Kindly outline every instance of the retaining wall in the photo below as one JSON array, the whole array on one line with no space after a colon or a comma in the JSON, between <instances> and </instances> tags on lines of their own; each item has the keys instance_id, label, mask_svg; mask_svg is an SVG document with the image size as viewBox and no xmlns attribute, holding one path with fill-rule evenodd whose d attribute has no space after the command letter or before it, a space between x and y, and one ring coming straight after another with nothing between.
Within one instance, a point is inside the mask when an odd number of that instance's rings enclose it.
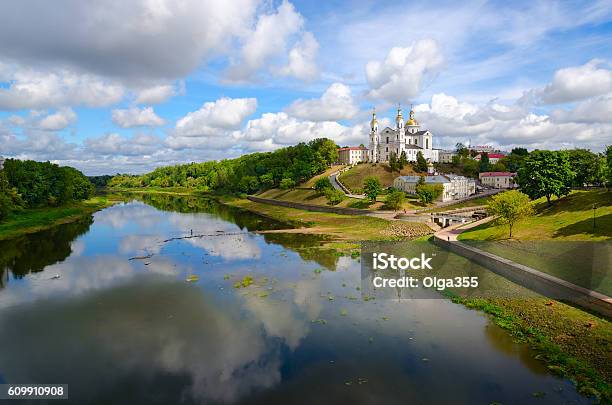
<instances>
[{"instance_id":1,"label":"retaining wall","mask_svg":"<svg viewBox=\"0 0 612 405\"><path fill-rule=\"evenodd\" d=\"M311 211L341 214L348 215L368 215L372 214L372 211L366 210L349 208L328 206L315 205L272 199L263 198L252 196L248 196L247 199L255 202L267 204Z\"/></svg>"},{"instance_id":2,"label":"retaining wall","mask_svg":"<svg viewBox=\"0 0 612 405\"><path fill-rule=\"evenodd\" d=\"M612 298L605 295L576 285L548 274L490 253L458 241L448 241L434 235L434 243L457 254L461 255L516 283L545 296L555 299L568 301L578 306L600 313L608 318L612 318Z\"/></svg>"}]
</instances>

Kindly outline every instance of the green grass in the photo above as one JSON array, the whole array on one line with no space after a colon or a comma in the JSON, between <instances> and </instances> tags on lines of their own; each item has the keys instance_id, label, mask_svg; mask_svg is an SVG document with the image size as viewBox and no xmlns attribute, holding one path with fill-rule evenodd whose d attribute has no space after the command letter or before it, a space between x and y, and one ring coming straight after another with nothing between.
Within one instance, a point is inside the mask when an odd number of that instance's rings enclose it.
<instances>
[{"instance_id":1,"label":"green grass","mask_svg":"<svg viewBox=\"0 0 612 405\"><path fill-rule=\"evenodd\" d=\"M601 403L610 403L612 399L612 390L609 383L610 379L609 344L612 338L612 328L609 322L602 319L596 319L591 315L557 302L552 303L545 299L531 299L527 300L501 299L462 298L449 294L453 302L464 305L468 308L481 311L489 315L494 323L509 333L517 342L528 344L538 360L542 361L550 372L559 376L568 378L574 382L578 391L585 396L597 398Z\"/></svg>"},{"instance_id":2,"label":"green grass","mask_svg":"<svg viewBox=\"0 0 612 405\"><path fill-rule=\"evenodd\" d=\"M101 196L97 196L88 200L59 207L53 207L26 209L12 213L8 218L0 223L0 240L4 239L8 239L29 233L33 233L59 224L71 222L91 213L111 205L114 203L110 198Z\"/></svg>"},{"instance_id":3,"label":"green grass","mask_svg":"<svg viewBox=\"0 0 612 405\"><path fill-rule=\"evenodd\" d=\"M461 233L457 239L486 251L555 276L580 286L612 296L612 275L609 262L612 255L612 246L609 242L612 238L612 193L604 190L576 191L568 196L554 201L550 208L543 199L536 201L536 215L524 220L515 227L512 240L508 239L508 226L487 223ZM598 207L595 212L596 231L593 233L593 203Z\"/></svg>"},{"instance_id":4,"label":"green grass","mask_svg":"<svg viewBox=\"0 0 612 405\"><path fill-rule=\"evenodd\" d=\"M393 180L400 175L410 175L415 173L410 164L402 170L401 174L397 172L391 172L390 167L386 164L377 164L373 165L368 163L363 164L359 164L344 172L339 177L340 181L353 192L361 192L365 178L372 176L377 177L380 181L383 187L389 187L393 185Z\"/></svg>"},{"instance_id":5,"label":"green grass","mask_svg":"<svg viewBox=\"0 0 612 405\"><path fill-rule=\"evenodd\" d=\"M603 190L574 191L569 196L553 200L552 206L548 207L544 198L535 201L535 208L536 214L518 223L513 230L513 238L519 240L539 240L543 239L566 240L580 240L599 241L612 239L612 191L608 191ZM464 232L459 235L459 240L501 240L508 239L508 225L500 225L493 223L487 223ZM596 204L595 217L595 230L593 230L593 204Z\"/></svg>"}]
</instances>

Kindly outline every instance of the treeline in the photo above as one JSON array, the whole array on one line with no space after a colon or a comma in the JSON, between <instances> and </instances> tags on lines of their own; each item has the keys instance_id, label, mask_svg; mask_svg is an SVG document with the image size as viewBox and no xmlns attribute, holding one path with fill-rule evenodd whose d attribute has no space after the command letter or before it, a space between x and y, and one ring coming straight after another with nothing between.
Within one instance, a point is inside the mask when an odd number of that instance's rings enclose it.
<instances>
[{"instance_id":1,"label":"treeline","mask_svg":"<svg viewBox=\"0 0 612 405\"><path fill-rule=\"evenodd\" d=\"M265 189L277 187L288 189L322 172L338 159L337 145L331 140L324 138L320 138L311 141L265 153L254 153L242 156L238 158L198 163L192 163L158 168L149 173L140 176L128 175L118 175L109 181L108 187L186 187L200 190L205 192L216 191L239 193L253 193Z\"/></svg>"},{"instance_id":2,"label":"treeline","mask_svg":"<svg viewBox=\"0 0 612 405\"><path fill-rule=\"evenodd\" d=\"M612 158L612 147L608 147L604 153L594 153L586 149L577 149L554 151L542 151L536 150L530 153L524 148L515 148L507 155L495 163L491 163L487 153L482 153L480 161L475 160L472 152L462 145L457 144L457 156L453 157L452 167L465 176L476 177L478 173L492 171L501 171L518 172L525 164L526 160L542 160L545 155L547 159L557 159L557 163L562 162L563 169L568 168L572 173L568 187L601 186L612 183L611 176L610 162Z\"/></svg>"},{"instance_id":3,"label":"treeline","mask_svg":"<svg viewBox=\"0 0 612 405\"><path fill-rule=\"evenodd\" d=\"M94 186L81 172L71 167L61 167L50 162L22 161L14 159L7 159L2 170L0 170L0 219L4 218L12 211L24 208L32 208L50 206L57 206L72 202L89 198L94 193Z\"/></svg>"}]
</instances>

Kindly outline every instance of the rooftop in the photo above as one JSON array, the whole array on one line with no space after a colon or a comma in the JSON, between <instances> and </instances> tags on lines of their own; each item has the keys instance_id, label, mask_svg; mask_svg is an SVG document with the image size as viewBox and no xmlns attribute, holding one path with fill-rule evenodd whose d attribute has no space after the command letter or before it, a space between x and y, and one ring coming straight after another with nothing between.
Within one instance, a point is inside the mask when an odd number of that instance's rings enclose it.
<instances>
[{"instance_id":1,"label":"rooftop","mask_svg":"<svg viewBox=\"0 0 612 405\"><path fill-rule=\"evenodd\" d=\"M482 172L481 174L480 172L480 177L511 177L515 176L515 173L509 172Z\"/></svg>"},{"instance_id":2,"label":"rooftop","mask_svg":"<svg viewBox=\"0 0 612 405\"><path fill-rule=\"evenodd\" d=\"M362 146L358 146L354 147L347 147L339 148L338 151L353 150L367 150L367 148Z\"/></svg>"}]
</instances>

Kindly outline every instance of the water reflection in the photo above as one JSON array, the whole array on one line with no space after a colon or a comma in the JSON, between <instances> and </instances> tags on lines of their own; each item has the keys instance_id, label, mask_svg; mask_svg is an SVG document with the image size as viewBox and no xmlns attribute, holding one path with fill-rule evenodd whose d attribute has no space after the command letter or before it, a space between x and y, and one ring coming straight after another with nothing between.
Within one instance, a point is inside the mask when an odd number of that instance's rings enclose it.
<instances>
[{"instance_id":1,"label":"water reflection","mask_svg":"<svg viewBox=\"0 0 612 405\"><path fill-rule=\"evenodd\" d=\"M64 253L39 266L39 272L14 277L0 294L0 382L69 383L70 403L187 403L467 403L537 403L588 402L576 394L570 382L547 375L526 348L515 344L483 315L443 300L364 300L361 291L360 261L318 249L325 238L275 234L257 234L247 231L286 226L251 214L179 198L176 211L167 197L150 200L166 212L141 202L127 202L96 213L88 232L76 232L62 244ZM35 269L25 250L2 267ZM42 238L28 249L42 253L54 247ZM250 287L233 287L249 276L255 281ZM196 284L184 281L192 273L200 277ZM532 398L535 391L546 391L545 398ZM191 238L191 230L208 236ZM335 271L318 271L323 267Z\"/></svg>"},{"instance_id":2,"label":"water reflection","mask_svg":"<svg viewBox=\"0 0 612 405\"><path fill-rule=\"evenodd\" d=\"M3 273L1 279L7 280L9 271L17 278L21 278L27 274L41 272L46 266L65 260L72 252L82 252L82 246L72 244L74 239L88 231L93 221L93 217L89 216L81 220L67 224L63 224L48 230L11 239L0 241L0 269Z\"/></svg>"}]
</instances>

